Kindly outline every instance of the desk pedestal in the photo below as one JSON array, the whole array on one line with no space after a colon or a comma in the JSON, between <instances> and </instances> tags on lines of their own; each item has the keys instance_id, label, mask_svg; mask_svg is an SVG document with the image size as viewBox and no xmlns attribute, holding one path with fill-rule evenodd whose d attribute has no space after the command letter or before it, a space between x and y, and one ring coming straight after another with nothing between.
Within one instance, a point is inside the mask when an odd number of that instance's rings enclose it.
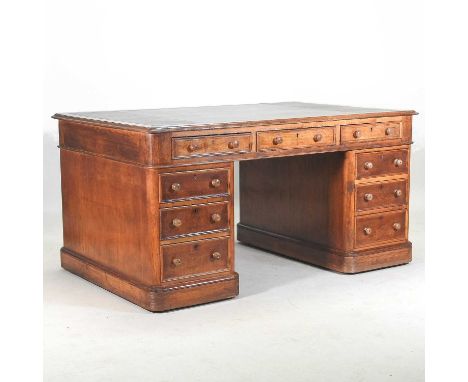
<instances>
[{"instance_id":1,"label":"desk pedestal","mask_svg":"<svg viewBox=\"0 0 468 382\"><path fill-rule=\"evenodd\" d=\"M352 151L244 162L240 162L240 221L236 238L243 243L318 266L345 273L356 273L411 262L411 244L407 239L408 215L408 166L401 165L397 168L394 162L402 157L407 161L409 157L409 146L389 149ZM359 166L369 167L372 162L372 175L367 174Z\"/></svg>"}]
</instances>

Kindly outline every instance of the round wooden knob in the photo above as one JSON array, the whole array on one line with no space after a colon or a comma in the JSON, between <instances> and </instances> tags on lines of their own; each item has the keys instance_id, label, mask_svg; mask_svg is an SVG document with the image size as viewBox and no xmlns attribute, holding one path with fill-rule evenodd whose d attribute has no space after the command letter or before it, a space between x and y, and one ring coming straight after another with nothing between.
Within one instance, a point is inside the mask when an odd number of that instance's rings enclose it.
<instances>
[{"instance_id":1,"label":"round wooden knob","mask_svg":"<svg viewBox=\"0 0 468 382\"><path fill-rule=\"evenodd\" d=\"M171 189L174 191L179 191L181 187L182 186L178 183L174 183L171 185Z\"/></svg>"},{"instance_id":2,"label":"round wooden knob","mask_svg":"<svg viewBox=\"0 0 468 382\"><path fill-rule=\"evenodd\" d=\"M211 186L215 188L219 187L221 185L221 181L220 180L216 178L217 179L212 179L211 182Z\"/></svg>"},{"instance_id":3,"label":"round wooden knob","mask_svg":"<svg viewBox=\"0 0 468 382\"><path fill-rule=\"evenodd\" d=\"M181 265L182 262L180 258L175 258L172 260L172 264L175 266L177 266Z\"/></svg>"},{"instance_id":4,"label":"round wooden knob","mask_svg":"<svg viewBox=\"0 0 468 382\"><path fill-rule=\"evenodd\" d=\"M368 227L365 227L363 230L365 234L366 235L370 235L372 233L372 229Z\"/></svg>"},{"instance_id":5,"label":"round wooden knob","mask_svg":"<svg viewBox=\"0 0 468 382\"><path fill-rule=\"evenodd\" d=\"M182 221L178 218L174 218L172 221L172 225L175 227L180 227L182 225Z\"/></svg>"},{"instance_id":6,"label":"round wooden knob","mask_svg":"<svg viewBox=\"0 0 468 382\"><path fill-rule=\"evenodd\" d=\"M354 131L353 136L355 139L356 137L356 139L361 137L361 131L357 130L355 131Z\"/></svg>"},{"instance_id":7,"label":"round wooden knob","mask_svg":"<svg viewBox=\"0 0 468 382\"><path fill-rule=\"evenodd\" d=\"M278 145L282 143L283 142L283 138L281 136L277 136L279 137L275 137L273 140L273 144L275 145Z\"/></svg>"},{"instance_id":8,"label":"round wooden knob","mask_svg":"<svg viewBox=\"0 0 468 382\"><path fill-rule=\"evenodd\" d=\"M237 140L233 140L235 141L230 141L228 144L228 148L230 149L234 149L239 147L239 141Z\"/></svg>"},{"instance_id":9,"label":"round wooden knob","mask_svg":"<svg viewBox=\"0 0 468 382\"><path fill-rule=\"evenodd\" d=\"M221 259L221 253L220 253L216 251L212 253L211 256L214 260L218 260Z\"/></svg>"},{"instance_id":10,"label":"round wooden knob","mask_svg":"<svg viewBox=\"0 0 468 382\"><path fill-rule=\"evenodd\" d=\"M189 143L188 150L189 152L193 152L199 150L200 148L201 147L197 144L191 143L190 145Z\"/></svg>"},{"instance_id":11,"label":"round wooden knob","mask_svg":"<svg viewBox=\"0 0 468 382\"><path fill-rule=\"evenodd\" d=\"M388 137L389 134L390 136L392 131L391 128L386 128L385 133Z\"/></svg>"},{"instance_id":12,"label":"round wooden knob","mask_svg":"<svg viewBox=\"0 0 468 382\"><path fill-rule=\"evenodd\" d=\"M373 200L373 194L369 193L368 193L364 195L364 199L367 201L369 201Z\"/></svg>"},{"instance_id":13,"label":"round wooden knob","mask_svg":"<svg viewBox=\"0 0 468 382\"><path fill-rule=\"evenodd\" d=\"M393 224L393 228L395 231L399 231L401 228L401 224L399 223L395 223Z\"/></svg>"},{"instance_id":14,"label":"round wooden knob","mask_svg":"<svg viewBox=\"0 0 468 382\"><path fill-rule=\"evenodd\" d=\"M211 215L211 220L216 223L217 221L218 223L221 219L221 215L217 213L215 213Z\"/></svg>"},{"instance_id":15,"label":"round wooden knob","mask_svg":"<svg viewBox=\"0 0 468 382\"><path fill-rule=\"evenodd\" d=\"M402 190L398 189L397 188L394 192L395 197L400 197L402 194Z\"/></svg>"},{"instance_id":16,"label":"round wooden knob","mask_svg":"<svg viewBox=\"0 0 468 382\"><path fill-rule=\"evenodd\" d=\"M368 170L373 168L373 163L371 162L365 162L364 164L364 168Z\"/></svg>"},{"instance_id":17,"label":"round wooden knob","mask_svg":"<svg viewBox=\"0 0 468 382\"><path fill-rule=\"evenodd\" d=\"M394 165L397 167L401 167L403 164L403 160L398 158L396 159L394 159Z\"/></svg>"},{"instance_id":18,"label":"round wooden knob","mask_svg":"<svg viewBox=\"0 0 468 382\"><path fill-rule=\"evenodd\" d=\"M316 142L320 142L322 139L322 134L316 134L313 138L314 141Z\"/></svg>"}]
</instances>

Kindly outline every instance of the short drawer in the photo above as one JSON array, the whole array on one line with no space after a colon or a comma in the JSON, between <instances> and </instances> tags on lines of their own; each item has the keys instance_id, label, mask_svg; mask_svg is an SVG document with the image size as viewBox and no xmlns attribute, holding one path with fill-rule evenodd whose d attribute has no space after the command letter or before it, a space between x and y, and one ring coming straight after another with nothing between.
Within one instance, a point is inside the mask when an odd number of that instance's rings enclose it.
<instances>
[{"instance_id":1,"label":"short drawer","mask_svg":"<svg viewBox=\"0 0 468 382\"><path fill-rule=\"evenodd\" d=\"M212 239L161 246L162 255L163 280L168 281L176 279L199 276L214 273L221 272L229 270L229 238Z\"/></svg>"},{"instance_id":2,"label":"short drawer","mask_svg":"<svg viewBox=\"0 0 468 382\"><path fill-rule=\"evenodd\" d=\"M250 133L244 134L231 134L190 137L172 138L172 153L174 159L202 156L221 155L225 155L233 153L243 153L250 152L252 147L252 137Z\"/></svg>"},{"instance_id":3,"label":"short drawer","mask_svg":"<svg viewBox=\"0 0 468 382\"><path fill-rule=\"evenodd\" d=\"M407 180L400 180L396 181L381 182L367 185L356 185L356 211L362 211L376 208L392 206L401 206L407 204Z\"/></svg>"},{"instance_id":4,"label":"short drawer","mask_svg":"<svg viewBox=\"0 0 468 382\"><path fill-rule=\"evenodd\" d=\"M389 150L359 153L356 154L357 178L359 179L369 177L381 176L385 175L404 174L408 172L409 164L408 162L409 158L409 154L407 149L402 149L398 150Z\"/></svg>"},{"instance_id":5,"label":"short drawer","mask_svg":"<svg viewBox=\"0 0 468 382\"><path fill-rule=\"evenodd\" d=\"M379 123L357 124L341 126L341 142L345 143L362 142L376 140L380 140L399 139L401 136L401 131L400 123L396 122L387 122L383 123Z\"/></svg>"},{"instance_id":6,"label":"short drawer","mask_svg":"<svg viewBox=\"0 0 468 382\"><path fill-rule=\"evenodd\" d=\"M221 195L227 195L230 193L229 174L229 169L210 169L208 170L200 170L161 174L160 177L161 202L167 202L186 199L207 197Z\"/></svg>"},{"instance_id":7,"label":"short drawer","mask_svg":"<svg viewBox=\"0 0 468 382\"><path fill-rule=\"evenodd\" d=\"M160 210L160 235L162 240L175 238L183 236L192 236L205 234L214 232L229 231L229 202L222 202L182 207L166 208Z\"/></svg>"},{"instance_id":8,"label":"short drawer","mask_svg":"<svg viewBox=\"0 0 468 382\"><path fill-rule=\"evenodd\" d=\"M356 247L363 247L372 246L387 242L406 241L406 210L402 210L383 213L367 215L364 215L356 217Z\"/></svg>"},{"instance_id":9,"label":"short drawer","mask_svg":"<svg viewBox=\"0 0 468 382\"><path fill-rule=\"evenodd\" d=\"M257 133L257 147L259 151L272 150L280 150L300 148L317 147L335 144L335 127L326 127L324 128L309 128L289 130L283 130L260 132Z\"/></svg>"}]
</instances>

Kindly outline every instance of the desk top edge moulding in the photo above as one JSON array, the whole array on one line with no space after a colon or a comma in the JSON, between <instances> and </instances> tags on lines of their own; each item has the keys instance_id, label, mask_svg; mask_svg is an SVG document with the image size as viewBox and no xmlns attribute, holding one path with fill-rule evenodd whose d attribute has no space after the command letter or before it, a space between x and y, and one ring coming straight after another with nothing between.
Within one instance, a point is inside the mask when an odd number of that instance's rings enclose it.
<instances>
[{"instance_id":1,"label":"desk top edge moulding","mask_svg":"<svg viewBox=\"0 0 468 382\"><path fill-rule=\"evenodd\" d=\"M313 265L343 273L355 273L410 263L412 243L408 240L409 212L410 156L413 110L392 110L290 102L257 104L69 113L57 113L52 117L59 120L59 139L62 190L63 244L60 261L63 268L150 311L159 312L235 297L239 292L239 276L235 269L234 242L234 162L239 161L240 221L237 225L237 238L240 242Z\"/></svg>"},{"instance_id":2,"label":"desk top edge moulding","mask_svg":"<svg viewBox=\"0 0 468 382\"><path fill-rule=\"evenodd\" d=\"M145 130L150 132L183 130L195 128L202 128L231 127L255 124L264 124L292 122L322 121L366 117L386 117L418 114L412 110L395 110L308 103L296 102L282 102L278 103L268 103L214 106L170 108L126 110L79 112L66 112L54 114L53 118L111 125L137 130Z\"/></svg>"}]
</instances>

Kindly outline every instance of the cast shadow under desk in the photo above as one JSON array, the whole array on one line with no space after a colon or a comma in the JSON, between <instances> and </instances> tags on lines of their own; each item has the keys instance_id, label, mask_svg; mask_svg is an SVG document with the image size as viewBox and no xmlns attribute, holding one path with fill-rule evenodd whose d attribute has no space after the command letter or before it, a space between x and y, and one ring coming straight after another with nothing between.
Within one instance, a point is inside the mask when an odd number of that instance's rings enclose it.
<instances>
[{"instance_id":1,"label":"cast shadow under desk","mask_svg":"<svg viewBox=\"0 0 468 382\"><path fill-rule=\"evenodd\" d=\"M112 313L133 313L137 311L141 313L154 314L96 285L65 270L59 265L53 268L44 269L44 296L45 304L49 306L65 306L75 308L95 309Z\"/></svg>"},{"instance_id":2,"label":"cast shadow under desk","mask_svg":"<svg viewBox=\"0 0 468 382\"><path fill-rule=\"evenodd\" d=\"M317 280L317 287L321 284L320 280L324 277L343 277L343 275L293 259L282 256L277 254L236 242L235 247L236 258L235 263L235 269L239 274L240 293L237 299L262 293L272 289L281 287L304 279L313 278Z\"/></svg>"}]
</instances>

